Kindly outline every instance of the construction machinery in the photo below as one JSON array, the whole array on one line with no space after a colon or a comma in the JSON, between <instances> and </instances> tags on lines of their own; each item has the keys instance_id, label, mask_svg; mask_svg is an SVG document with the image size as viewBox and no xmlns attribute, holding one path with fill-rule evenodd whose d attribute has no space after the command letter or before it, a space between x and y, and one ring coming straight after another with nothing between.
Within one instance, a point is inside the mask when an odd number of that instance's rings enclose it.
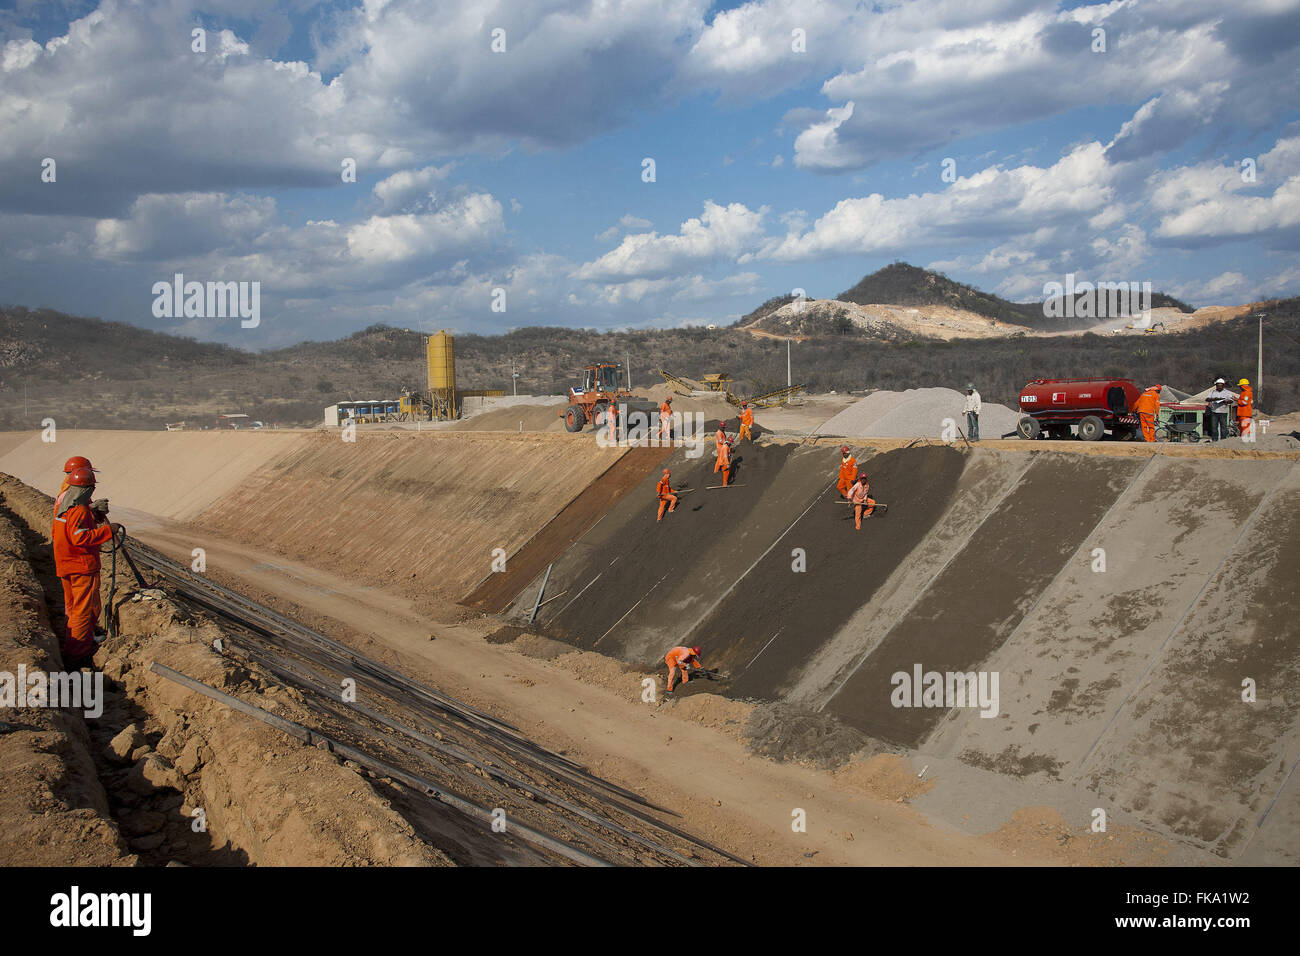
<instances>
[{"instance_id":1,"label":"construction machinery","mask_svg":"<svg viewBox=\"0 0 1300 956\"><path fill-rule=\"evenodd\" d=\"M728 403L735 407L739 407L743 402L747 402L750 406L760 408L770 408L785 404L806 386L800 384L785 387L755 396L744 399L739 398L728 390L724 395Z\"/></svg>"},{"instance_id":2,"label":"construction machinery","mask_svg":"<svg viewBox=\"0 0 1300 956\"><path fill-rule=\"evenodd\" d=\"M680 377L661 369L660 374L676 394L688 397L695 391L701 391L705 390L702 384L686 378Z\"/></svg>"},{"instance_id":3,"label":"construction machinery","mask_svg":"<svg viewBox=\"0 0 1300 956\"><path fill-rule=\"evenodd\" d=\"M1140 423L1132 408L1143 390L1134 382L1127 379L1040 379L1029 383L1020 390L1019 403L1022 414L1016 429L1022 439L1033 440L1043 436L1053 439L1071 438L1072 427L1077 428L1079 439L1091 441L1101 440L1109 429L1116 438L1131 440L1139 433Z\"/></svg>"},{"instance_id":4,"label":"construction machinery","mask_svg":"<svg viewBox=\"0 0 1300 956\"><path fill-rule=\"evenodd\" d=\"M733 381L728 373L723 372L721 373L709 373L703 376L702 382L706 390L712 391L725 392Z\"/></svg>"},{"instance_id":5,"label":"construction machinery","mask_svg":"<svg viewBox=\"0 0 1300 956\"><path fill-rule=\"evenodd\" d=\"M642 399L634 399L631 392L620 384L621 365L613 363L597 363L584 366L582 384L568 389L569 404L559 413L565 422L566 431L579 432L590 422L597 426L604 424L605 415L611 404L616 404L629 413L641 412L647 415L647 426L651 423L651 417L657 414L657 407L653 402Z\"/></svg>"}]
</instances>

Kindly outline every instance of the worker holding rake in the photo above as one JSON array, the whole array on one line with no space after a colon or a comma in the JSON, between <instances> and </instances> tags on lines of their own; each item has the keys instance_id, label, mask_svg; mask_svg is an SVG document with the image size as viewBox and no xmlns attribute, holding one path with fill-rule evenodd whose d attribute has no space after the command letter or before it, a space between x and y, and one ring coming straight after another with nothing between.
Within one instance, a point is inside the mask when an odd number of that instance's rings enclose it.
<instances>
[{"instance_id":1,"label":"worker holding rake","mask_svg":"<svg viewBox=\"0 0 1300 956\"><path fill-rule=\"evenodd\" d=\"M666 694L672 692L675 678L680 669L681 684L689 682L688 666L692 666L698 670L703 666L700 657L701 648L697 646L691 647L678 646L671 649L665 657L665 661L668 667L668 678Z\"/></svg>"},{"instance_id":2,"label":"worker holding rake","mask_svg":"<svg viewBox=\"0 0 1300 956\"><path fill-rule=\"evenodd\" d=\"M721 471L722 477L722 487L728 486L731 469L731 458L732 446L729 439L721 443L718 447L718 456L715 465L715 473Z\"/></svg>"},{"instance_id":3,"label":"worker holding rake","mask_svg":"<svg viewBox=\"0 0 1300 956\"><path fill-rule=\"evenodd\" d=\"M667 442L671 440L672 422L672 396L666 396L659 409L660 435L661 441Z\"/></svg>"},{"instance_id":4,"label":"worker holding rake","mask_svg":"<svg viewBox=\"0 0 1300 956\"><path fill-rule=\"evenodd\" d=\"M657 520L661 522L666 508L670 514L675 508L679 497L671 489L670 478L671 473L669 469L664 469L662 476L658 483L656 491L659 503Z\"/></svg>"},{"instance_id":5,"label":"worker holding rake","mask_svg":"<svg viewBox=\"0 0 1300 956\"><path fill-rule=\"evenodd\" d=\"M875 500L869 497L869 482L865 472L861 472L856 483L852 487L849 492L849 499L852 503L854 509L855 529L861 530L863 517L870 517L875 509Z\"/></svg>"}]
</instances>

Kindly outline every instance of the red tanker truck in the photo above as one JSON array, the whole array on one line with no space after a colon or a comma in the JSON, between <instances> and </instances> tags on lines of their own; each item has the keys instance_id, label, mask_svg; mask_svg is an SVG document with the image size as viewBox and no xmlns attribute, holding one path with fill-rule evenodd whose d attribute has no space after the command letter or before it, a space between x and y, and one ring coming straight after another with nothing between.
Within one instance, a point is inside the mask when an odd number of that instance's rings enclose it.
<instances>
[{"instance_id":1,"label":"red tanker truck","mask_svg":"<svg viewBox=\"0 0 1300 956\"><path fill-rule=\"evenodd\" d=\"M1066 439L1072 437L1072 429L1077 429L1079 439L1093 441L1102 439L1108 430L1116 439L1131 440L1140 434L1140 422L1131 409L1143 390L1129 379L1040 379L1029 383L1020 390L1019 403L1022 414L1017 427L1019 437L1030 440L1039 438Z\"/></svg>"}]
</instances>

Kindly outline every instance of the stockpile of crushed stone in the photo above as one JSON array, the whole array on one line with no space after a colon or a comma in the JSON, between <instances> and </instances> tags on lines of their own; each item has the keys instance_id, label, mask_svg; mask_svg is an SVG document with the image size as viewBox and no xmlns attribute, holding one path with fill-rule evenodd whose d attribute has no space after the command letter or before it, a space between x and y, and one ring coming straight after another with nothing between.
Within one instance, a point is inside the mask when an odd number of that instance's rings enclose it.
<instances>
[{"instance_id":1,"label":"stockpile of crushed stone","mask_svg":"<svg viewBox=\"0 0 1300 956\"><path fill-rule=\"evenodd\" d=\"M900 392L880 391L870 394L825 422L817 430L818 434L871 438L943 438L944 419L953 419L962 431L966 431L966 419L962 410L965 399L964 393L948 388L920 388ZM980 438L993 439L1014 431L1019 417L1018 412L1003 405L983 401L980 419Z\"/></svg>"}]
</instances>

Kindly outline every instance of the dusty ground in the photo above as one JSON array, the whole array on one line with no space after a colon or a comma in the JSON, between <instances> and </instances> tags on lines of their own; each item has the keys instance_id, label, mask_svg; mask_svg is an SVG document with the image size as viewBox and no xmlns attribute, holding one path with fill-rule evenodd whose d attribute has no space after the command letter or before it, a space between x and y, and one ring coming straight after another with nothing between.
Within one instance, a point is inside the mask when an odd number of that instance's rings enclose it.
<instances>
[{"instance_id":1,"label":"dusty ground","mask_svg":"<svg viewBox=\"0 0 1300 956\"><path fill-rule=\"evenodd\" d=\"M196 620L166 598L139 594L122 581L114 601L120 631L95 654L105 687L103 714L87 718L78 710L30 707L0 712L0 862L9 865L418 865L451 865L450 858L420 836L363 771L151 672L155 661L297 723L314 723L299 694L260 671L233 662L213 652L212 641L229 637L216 625ZM63 670L45 602L61 600L46 541L38 531L51 507L50 499L4 476L0 481L0 561L6 572L0 592L0 670L15 672L19 663L48 672ZM475 858L470 841L457 840L467 862L500 860L495 848ZM202 810L203 826L195 827L195 810Z\"/></svg>"},{"instance_id":2,"label":"dusty ground","mask_svg":"<svg viewBox=\"0 0 1300 956\"><path fill-rule=\"evenodd\" d=\"M90 740L81 713L41 707L0 708L0 866L85 866L131 865L135 860L110 815L109 802L90 755ZM46 593L26 554L25 527L0 504L0 670L17 677L20 665L30 672L62 671L61 660L45 603Z\"/></svg>"},{"instance_id":3,"label":"dusty ground","mask_svg":"<svg viewBox=\"0 0 1300 956\"><path fill-rule=\"evenodd\" d=\"M282 561L268 574L264 554L243 545L214 541L209 554L213 575L286 612L290 612L468 703L489 709L547 746L680 813L687 829L765 865L878 864L984 865L1129 862L1152 859L1147 837L1114 827L1104 855L1082 839L1042 839L1042 816L1009 819L989 836L975 837L935 826L907 803L920 788L911 786L905 760L878 757L833 776L816 767L754 757L744 741L750 705L696 692L662 708L641 701L642 680L649 675L598 654L579 652L543 638L526 636L502 645L484 640L500 628L499 620L446 605L434 621L415 612L411 601L356 585L326 572ZM132 528L145 540L176 555L185 554L186 531L140 518ZM791 832L792 812L807 811L807 833Z\"/></svg>"}]
</instances>

